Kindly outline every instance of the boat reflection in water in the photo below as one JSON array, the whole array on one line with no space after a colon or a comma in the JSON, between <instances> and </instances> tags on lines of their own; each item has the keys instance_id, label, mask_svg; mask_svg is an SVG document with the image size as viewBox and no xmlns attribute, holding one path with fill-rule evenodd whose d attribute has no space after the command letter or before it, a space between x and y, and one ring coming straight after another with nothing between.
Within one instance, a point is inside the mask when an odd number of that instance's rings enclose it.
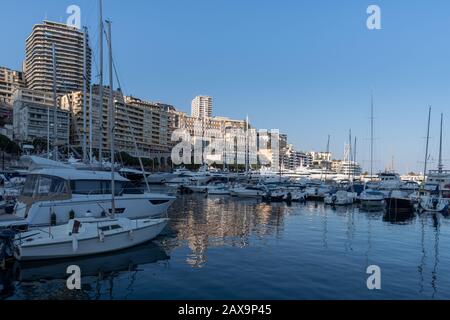
<instances>
[{"instance_id":1,"label":"boat reflection in water","mask_svg":"<svg viewBox=\"0 0 450 320\"><path fill-rule=\"evenodd\" d=\"M269 204L253 199L235 199L215 197L207 197L195 194L179 199L170 210L171 227L176 233L176 243L172 243L172 247L181 246L186 242L191 251L186 262L193 267L200 268L207 262L207 250L225 246L243 248L249 246L251 237L263 238L272 235L282 236L284 219L289 212L285 205L275 203ZM200 201L203 205L197 205Z\"/></svg>"},{"instance_id":2,"label":"boat reflection in water","mask_svg":"<svg viewBox=\"0 0 450 320\"><path fill-rule=\"evenodd\" d=\"M93 299L103 297L105 288L100 285L106 281L108 294L112 296L114 279L125 275L129 276L129 288L133 287L134 276L143 265L169 260L167 253L160 245L151 242L132 248L112 253L73 259L68 259L51 261L21 262L15 262L13 266L0 272L0 283L4 286L0 297L4 299L13 296L20 299L75 299ZM68 267L74 265L81 269L83 286L81 292L69 291L66 287L66 281L70 275L66 273ZM53 288L47 292L42 289L37 290L41 295L36 294L37 285L45 287L46 282ZM55 290L55 282L59 283L60 290ZM15 283L19 284L19 289L16 288Z\"/></svg>"}]
</instances>

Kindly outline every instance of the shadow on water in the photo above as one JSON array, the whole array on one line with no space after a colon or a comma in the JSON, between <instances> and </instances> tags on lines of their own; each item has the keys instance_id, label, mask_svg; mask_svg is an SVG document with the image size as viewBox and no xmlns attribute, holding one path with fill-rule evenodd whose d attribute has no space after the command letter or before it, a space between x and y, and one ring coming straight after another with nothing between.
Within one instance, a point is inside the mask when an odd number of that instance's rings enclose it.
<instances>
[{"instance_id":1,"label":"shadow on water","mask_svg":"<svg viewBox=\"0 0 450 320\"><path fill-rule=\"evenodd\" d=\"M0 293L0 298L3 299L11 297L15 294L18 287L25 290L21 290L25 298L47 298L38 296L32 291L28 292L27 288L34 288L33 284L50 282L56 280L64 280L59 282L65 286L66 281L69 276L66 272L69 266L74 265L79 266L82 274L83 291L74 298L87 298L89 293L93 293L94 297L100 296L99 286L99 281L108 280L112 287L114 279L125 273L131 274L129 286L133 286L133 274L139 272L139 267L145 265L161 261L165 261L170 259L166 252L160 245L151 242L132 248L112 253L73 259L64 259L52 261L20 262L16 262L11 266L5 270L0 271L0 285L4 286ZM60 298L64 298L63 294L69 294L62 289L60 297L57 292L52 298L56 299Z\"/></svg>"},{"instance_id":2,"label":"shadow on water","mask_svg":"<svg viewBox=\"0 0 450 320\"><path fill-rule=\"evenodd\" d=\"M386 222L393 224L409 224L413 223L414 219L415 219L416 215L413 211L407 210L388 210L384 213L383 217L383 221Z\"/></svg>"}]
</instances>

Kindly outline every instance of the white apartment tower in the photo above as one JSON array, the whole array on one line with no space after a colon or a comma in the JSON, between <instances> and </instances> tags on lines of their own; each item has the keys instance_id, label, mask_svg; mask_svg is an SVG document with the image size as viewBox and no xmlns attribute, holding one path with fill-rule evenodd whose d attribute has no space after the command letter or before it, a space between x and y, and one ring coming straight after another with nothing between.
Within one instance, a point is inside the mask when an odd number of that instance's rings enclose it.
<instances>
[{"instance_id":1,"label":"white apartment tower","mask_svg":"<svg viewBox=\"0 0 450 320\"><path fill-rule=\"evenodd\" d=\"M192 102L192 106L191 113L192 117L197 118L211 118L212 116L212 97L206 96L196 96Z\"/></svg>"},{"instance_id":2,"label":"white apartment tower","mask_svg":"<svg viewBox=\"0 0 450 320\"><path fill-rule=\"evenodd\" d=\"M82 90L84 78L83 75L84 50L84 33L76 28L67 26L66 24L47 21L42 22L44 23L34 25L32 32L26 41L26 55L24 65L25 78L29 89L47 92L52 92L53 88L53 74L52 45L55 44L56 57L57 85L57 90L58 94L68 93L74 91ZM90 83L91 65L91 50L88 44L86 63L88 84Z\"/></svg>"}]
</instances>

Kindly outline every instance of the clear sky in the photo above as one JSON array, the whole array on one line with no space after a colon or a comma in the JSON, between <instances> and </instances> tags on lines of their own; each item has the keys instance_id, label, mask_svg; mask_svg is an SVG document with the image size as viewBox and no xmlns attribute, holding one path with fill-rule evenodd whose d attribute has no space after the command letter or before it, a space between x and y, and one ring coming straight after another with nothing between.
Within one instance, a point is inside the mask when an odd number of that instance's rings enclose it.
<instances>
[{"instance_id":1,"label":"clear sky","mask_svg":"<svg viewBox=\"0 0 450 320\"><path fill-rule=\"evenodd\" d=\"M450 2L446 0L421 1L393 0L303 0L284 1L266 0L132 0L126 1L104 0L105 17L113 21L113 43L124 92L141 98L173 104L180 110L189 111L192 98L200 93L214 96L214 114L242 119L248 114L252 124L259 128L278 129L288 134L290 142L301 150L317 150L326 148L327 134L331 134L331 151L341 158L350 128L358 138L358 158L366 170L369 166L370 122L370 91L375 93L375 167L380 170L389 167L393 158L397 171L422 170L423 164L428 104L433 106L431 156L435 167L438 149L439 113L448 111L444 133L444 162L449 167L450 79ZM97 42L97 0L1 0L0 34L1 40L0 65L19 69L24 56L24 43L33 25L45 19L66 22L66 8L73 3L81 7L83 24L89 26L93 41ZM382 30L367 30L366 25L366 8L373 3L379 5L382 12Z\"/></svg>"}]
</instances>

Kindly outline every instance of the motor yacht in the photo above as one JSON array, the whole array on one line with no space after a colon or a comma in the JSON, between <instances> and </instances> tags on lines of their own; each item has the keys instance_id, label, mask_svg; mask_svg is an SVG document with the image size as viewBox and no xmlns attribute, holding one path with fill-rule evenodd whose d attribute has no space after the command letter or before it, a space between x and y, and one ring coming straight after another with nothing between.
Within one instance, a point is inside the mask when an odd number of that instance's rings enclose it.
<instances>
[{"instance_id":1,"label":"motor yacht","mask_svg":"<svg viewBox=\"0 0 450 320\"><path fill-rule=\"evenodd\" d=\"M30 173L15 206L13 215L6 220L0 221L0 228L11 227L25 228L53 224L65 224L72 216L76 218L91 217L104 217L112 211L111 172L79 170L71 168L36 169ZM114 177L115 185L115 213L120 217L134 219L150 217L160 217L165 215L169 207L176 198L169 195L145 192L135 186L127 179L116 173Z\"/></svg>"}]
</instances>

